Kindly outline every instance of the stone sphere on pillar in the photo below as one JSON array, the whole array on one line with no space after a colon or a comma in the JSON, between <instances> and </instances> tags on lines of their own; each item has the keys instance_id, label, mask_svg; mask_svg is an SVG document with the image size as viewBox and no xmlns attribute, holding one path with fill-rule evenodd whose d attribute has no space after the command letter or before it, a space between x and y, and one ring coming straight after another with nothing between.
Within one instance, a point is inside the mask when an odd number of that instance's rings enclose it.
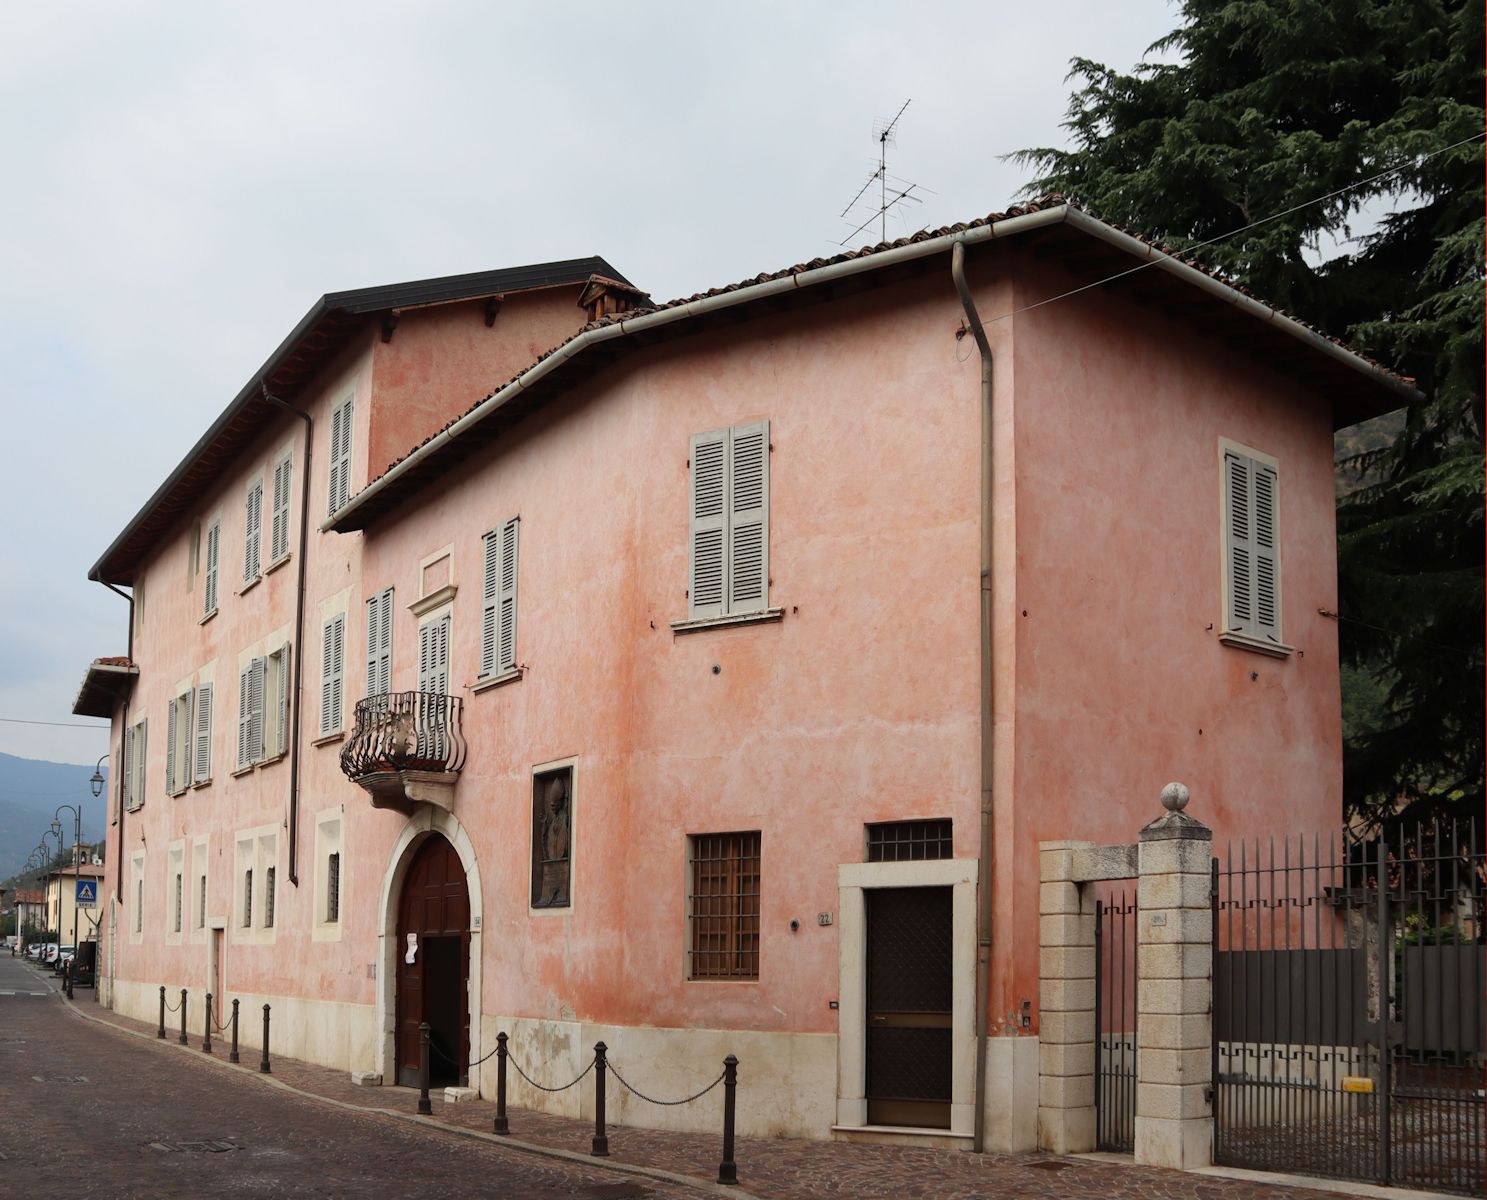
<instances>
[{"instance_id":1,"label":"stone sphere on pillar","mask_svg":"<svg viewBox=\"0 0 1487 1200\"><path fill-rule=\"evenodd\" d=\"M1189 789L1180 782L1172 782L1163 787L1160 798L1162 803L1167 810L1173 812L1181 812L1189 802L1190 796Z\"/></svg>"}]
</instances>

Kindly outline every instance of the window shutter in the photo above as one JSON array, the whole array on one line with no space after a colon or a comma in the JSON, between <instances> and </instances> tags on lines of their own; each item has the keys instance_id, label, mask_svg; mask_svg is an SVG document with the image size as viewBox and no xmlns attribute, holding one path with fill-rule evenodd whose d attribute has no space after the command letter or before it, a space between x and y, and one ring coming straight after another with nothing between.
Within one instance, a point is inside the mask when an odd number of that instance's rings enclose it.
<instances>
[{"instance_id":1,"label":"window shutter","mask_svg":"<svg viewBox=\"0 0 1487 1200\"><path fill-rule=\"evenodd\" d=\"M1280 587L1277 545L1277 479L1275 470L1266 464L1256 462L1252 468L1254 499L1255 595L1255 620L1258 634L1273 642L1280 643Z\"/></svg>"},{"instance_id":2,"label":"window shutter","mask_svg":"<svg viewBox=\"0 0 1487 1200\"><path fill-rule=\"evenodd\" d=\"M135 787L134 791L136 806L144 803L146 794L147 719L143 719L138 723L135 741Z\"/></svg>"},{"instance_id":3,"label":"window shutter","mask_svg":"<svg viewBox=\"0 0 1487 1200\"><path fill-rule=\"evenodd\" d=\"M391 621L393 590L389 589L382 593L369 598L367 602L368 621L367 636L367 695L380 695L390 692L392 637Z\"/></svg>"},{"instance_id":4,"label":"window shutter","mask_svg":"<svg viewBox=\"0 0 1487 1200\"><path fill-rule=\"evenodd\" d=\"M326 734L339 728L339 723L335 718L335 696L339 683L339 668L336 655L337 625L338 617L325 622L323 626L322 649L322 680L320 732Z\"/></svg>"},{"instance_id":5,"label":"window shutter","mask_svg":"<svg viewBox=\"0 0 1487 1200\"><path fill-rule=\"evenodd\" d=\"M330 470L328 484L328 513L333 516L337 508L337 498L339 491L340 464L342 451L344 416L344 405L338 405L333 408L332 417L330 459Z\"/></svg>"},{"instance_id":6,"label":"window shutter","mask_svg":"<svg viewBox=\"0 0 1487 1200\"><path fill-rule=\"evenodd\" d=\"M495 673L497 660L497 615L500 587L500 554L505 528L485 534L484 540L484 555L480 676L485 677Z\"/></svg>"},{"instance_id":7,"label":"window shutter","mask_svg":"<svg viewBox=\"0 0 1487 1200\"><path fill-rule=\"evenodd\" d=\"M767 421L734 427L730 436L728 544L728 583L727 612L734 613L757 611L766 606L768 585L768 476L769 442Z\"/></svg>"},{"instance_id":8,"label":"window shutter","mask_svg":"<svg viewBox=\"0 0 1487 1200\"><path fill-rule=\"evenodd\" d=\"M334 687L332 709L334 722L333 729L343 728L344 678L344 658L345 614L338 614L334 621L334 633L332 651L334 670Z\"/></svg>"},{"instance_id":9,"label":"window shutter","mask_svg":"<svg viewBox=\"0 0 1487 1200\"><path fill-rule=\"evenodd\" d=\"M430 686L431 660L432 656L432 645L434 638L432 623L419 626L419 691L426 692L432 690Z\"/></svg>"},{"instance_id":10,"label":"window shutter","mask_svg":"<svg viewBox=\"0 0 1487 1200\"><path fill-rule=\"evenodd\" d=\"M431 679L431 691L441 695L447 695L449 691L449 643L451 628L451 615L447 614L435 623Z\"/></svg>"},{"instance_id":11,"label":"window shutter","mask_svg":"<svg viewBox=\"0 0 1487 1200\"><path fill-rule=\"evenodd\" d=\"M207 561L204 590L204 613L211 613L217 608L220 529L220 522L214 521L207 531L207 544L206 553Z\"/></svg>"},{"instance_id":12,"label":"window shutter","mask_svg":"<svg viewBox=\"0 0 1487 1200\"><path fill-rule=\"evenodd\" d=\"M289 702L290 692L289 683L292 648L287 642L279 652L278 656L275 739L273 749L276 754L284 752L288 749L289 726Z\"/></svg>"},{"instance_id":13,"label":"window shutter","mask_svg":"<svg viewBox=\"0 0 1487 1200\"><path fill-rule=\"evenodd\" d=\"M266 660L262 658L254 658L250 670L250 724L248 732L248 748L251 762L258 762L263 758L265 743L265 676Z\"/></svg>"},{"instance_id":14,"label":"window shutter","mask_svg":"<svg viewBox=\"0 0 1487 1200\"><path fill-rule=\"evenodd\" d=\"M253 669L251 664L240 672L240 692L237 765L240 769L250 763L248 751L252 712L251 685Z\"/></svg>"},{"instance_id":15,"label":"window shutter","mask_svg":"<svg viewBox=\"0 0 1487 1200\"><path fill-rule=\"evenodd\" d=\"M1226 557L1229 586L1226 611L1226 625L1229 630L1280 643L1280 586L1278 552L1278 480L1274 467L1253 458L1230 451L1225 453Z\"/></svg>"},{"instance_id":16,"label":"window shutter","mask_svg":"<svg viewBox=\"0 0 1487 1200\"><path fill-rule=\"evenodd\" d=\"M249 582L257 577L260 573L261 511L263 493L263 484L261 479L254 482L247 496L244 571L244 582Z\"/></svg>"},{"instance_id":17,"label":"window shutter","mask_svg":"<svg viewBox=\"0 0 1487 1200\"><path fill-rule=\"evenodd\" d=\"M208 781L211 777L211 743L213 684L203 684L198 687L196 697L194 781L198 783Z\"/></svg>"},{"instance_id":18,"label":"window shutter","mask_svg":"<svg viewBox=\"0 0 1487 1200\"><path fill-rule=\"evenodd\" d=\"M349 497L350 460L354 409L354 397L348 397L346 401L334 409L332 416L331 465L329 488L329 511L332 515L345 505Z\"/></svg>"},{"instance_id":19,"label":"window shutter","mask_svg":"<svg viewBox=\"0 0 1487 1200\"><path fill-rule=\"evenodd\" d=\"M504 671L514 667L516 659L515 648L517 613L518 519L514 518L504 525L501 531L500 566L498 600L498 618L497 669Z\"/></svg>"},{"instance_id":20,"label":"window shutter","mask_svg":"<svg viewBox=\"0 0 1487 1200\"><path fill-rule=\"evenodd\" d=\"M176 779L176 757L175 750L178 728L179 698L171 699L168 709L167 744L166 765L166 789L168 794L173 795L177 794Z\"/></svg>"},{"instance_id":21,"label":"window shutter","mask_svg":"<svg viewBox=\"0 0 1487 1200\"><path fill-rule=\"evenodd\" d=\"M133 765L135 728L131 726L124 730L123 743L121 749L121 774L124 802L125 809L133 808Z\"/></svg>"},{"instance_id":22,"label":"window shutter","mask_svg":"<svg viewBox=\"0 0 1487 1200\"><path fill-rule=\"evenodd\" d=\"M727 430L691 436L689 616L696 618L721 615L726 611L725 581L724 576L727 534Z\"/></svg>"},{"instance_id":23,"label":"window shutter","mask_svg":"<svg viewBox=\"0 0 1487 1200\"><path fill-rule=\"evenodd\" d=\"M277 561L288 553L290 486L292 471L292 458L286 457L277 463L274 471L273 494L273 507L271 523L271 561Z\"/></svg>"}]
</instances>

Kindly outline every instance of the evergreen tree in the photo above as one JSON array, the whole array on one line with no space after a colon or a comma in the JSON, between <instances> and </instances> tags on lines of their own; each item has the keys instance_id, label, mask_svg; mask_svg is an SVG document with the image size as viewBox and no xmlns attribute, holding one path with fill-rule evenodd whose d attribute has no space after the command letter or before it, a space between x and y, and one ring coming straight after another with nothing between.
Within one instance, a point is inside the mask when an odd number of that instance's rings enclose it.
<instances>
[{"instance_id":1,"label":"evergreen tree","mask_svg":"<svg viewBox=\"0 0 1487 1200\"><path fill-rule=\"evenodd\" d=\"M1156 58L1125 74L1088 59L1075 59L1068 121L1073 149L1033 148L1014 156L1037 172L1026 192L1062 191L1096 214L1154 237L1415 380L1427 398L1393 424L1382 448L1355 450L1368 440L1340 438L1339 565L1346 710L1345 803L1351 815L1385 826L1441 812L1483 815L1484 365L1483 9L1479 3L1457 0L1181 0L1179 27L1149 50ZM1353 225L1387 209L1369 232L1354 237Z\"/></svg>"}]
</instances>

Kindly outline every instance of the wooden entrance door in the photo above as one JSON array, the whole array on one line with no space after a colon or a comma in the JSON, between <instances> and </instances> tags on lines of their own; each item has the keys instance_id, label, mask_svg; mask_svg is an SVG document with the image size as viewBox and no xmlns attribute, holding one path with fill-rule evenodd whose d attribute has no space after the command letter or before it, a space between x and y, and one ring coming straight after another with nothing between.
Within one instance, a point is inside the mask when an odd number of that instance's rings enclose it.
<instances>
[{"instance_id":1,"label":"wooden entrance door","mask_svg":"<svg viewBox=\"0 0 1487 1200\"><path fill-rule=\"evenodd\" d=\"M467 1082L469 1055L469 897L464 869L452 845L441 836L432 835L420 846L408 868L400 897L398 930L397 1043L398 1083L417 1087L420 1056L419 1024L425 1020L431 1025L430 1080L434 1087Z\"/></svg>"},{"instance_id":2,"label":"wooden entrance door","mask_svg":"<svg viewBox=\"0 0 1487 1200\"><path fill-rule=\"evenodd\" d=\"M948 1128L950 1123L952 1036L952 888L944 887L871 889L867 893L867 1117L870 1124Z\"/></svg>"}]
</instances>

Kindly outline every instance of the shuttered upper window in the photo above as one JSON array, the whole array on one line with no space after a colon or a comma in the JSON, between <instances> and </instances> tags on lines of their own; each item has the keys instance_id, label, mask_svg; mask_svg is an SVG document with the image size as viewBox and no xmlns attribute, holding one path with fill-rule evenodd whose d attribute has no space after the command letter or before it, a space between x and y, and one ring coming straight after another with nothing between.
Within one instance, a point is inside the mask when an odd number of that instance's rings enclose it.
<instances>
[{"instance_id":1,"label":"shuttered upper window","mask_svg":"<svg viewBox=\"0 0 1487 1200\"><path fill-rule=\"evenodd\" d=\"M170 702L167 712L166 781L166 792L173 796L182 794L191 782L191 759L193 740L193 691L188 689Z\"/></svg>"},{"instance_id":2,"label":"shuttered upper window","mask_svg":"<svg viewBox=\"0 0 1487 1200\"><path fill-rule=\"evenodd\" d=\"M393 589L389 589L367 599L367 667L365 696L387 695L391 689L392 622Z\"/></svg>"},{"instance_id":3,"label":"shuttered upper window","mask_svg":"<svg viewBox=\"0 0 1487 1200\"><path fill-rule=\"evenodd\" d=\"M240 770L261 761L264 750L264 715L266 659L254 658L240 672L239 688L240 692L237 765Z\"/></svg>"},{"instance_id":4,"label":"shuttered upper window","mask_svg":"<svg viewBox=\"0 0 1487 1200\"><path fill-rule=\"evenodd\" d=\"M516 661L515 648L517 612L517 562L519 518L513 518L486 534L484 540L483 605L480 677L487 677L514 669Z\"/></svg>"},{"instance_id":5,"label":"shuttered upper window","mask_svg":"<svg viewBox=\"0 0 1487 1200\"><path fill-rule=\"evenodd\" d=\"M201 785L211 781L213 695L214 689L211 683L203 683L196 689L194 748L192 771L193 785Z\"/></svg>"},{"instance_id":6,"label":"shuttered upper window","mask_svg":"<svg viewBox=\"0 0 1487 1200\"><path fill-rule=\"evenodd\" d=\"M259 478L250 485L246 502L244 568L244 582L248 583L258 578L260 574L261 523L263 496L263 480Z\"/></svg>"},{"instance_id":7,"label":"shuttered upper window","mask_svg":"<svg viewBox=\"0 0 1487 1200\"><path fill-rule=\"evenodd\" d=\"M1285 653L1281 628L1278 499L1278 473L1275 461L1267 457L1226 444L1223 457L1224 634L1240 644L1256 644Z\"/></svg>"},{"instance_id":8,"label":"shuttered upper window","mask_svg":"<svg viewBox=\"0 0 1487 1200\"><path fill-rule=\"evenodd\" d=\"M329 484L328 491L328 513L333 516L349 500L349 489L354 408L354 392L332 410Z\"/></svg>"},{"instance_id":9,"label":"shuttered upper window","mask_svg":"<svg viewBox=\"0 0 1487 1200\"><path fill-rule=\"evenodd\" d=\"M145 768L147 749L147 720L143 719L125 730L123 753L124 763L124 797L125 807L132 811L142 806L145 800Z\"/></svg>"},{"instance_id":10,"label":"shuttered upper window","mask_svg":"<svg viewBox=\"0 0 1487 1200\"><path fill-rule=\"evenodd\" d=\"M203 614L208 616L216 611L218 602L220 541L220 520L213 520L206 531L205 540L205 561Z\"/></svg>"},{"instance_id":11,"label":"shuttered upper window","mask_svg":"<svg viewBox=\"0 0 1487 1200\"><path fill-rule=\"evenodd\" d=\"M290 487L292 473L292 457L286 454L274 466L273 481L270 547L270 565L277 563L286 557L289 551Z\"/></svg>"},{"instance_id":12,"label":"shuttered upper window","mask_svg":"<svg viewBox=\"0 0 1487 1200\"><path fill-rule=\"evenodd\" d=\"M768 421L760 421L691 437L689 618L745 614L766 609L768 600L768 538L769 446Z\"/></svg>"},{"instance_id":13,"label":"shuttered upper window","mask_svg":"<svg viewBox=\"0 0 1487 1200\"><path fill-rule=\"evenodd\" d=\"M322 736L341 730L343 725L343 683L345 628L345 614L338 614L323 624L320 730Z\"/></svg>"}]
</instances>

